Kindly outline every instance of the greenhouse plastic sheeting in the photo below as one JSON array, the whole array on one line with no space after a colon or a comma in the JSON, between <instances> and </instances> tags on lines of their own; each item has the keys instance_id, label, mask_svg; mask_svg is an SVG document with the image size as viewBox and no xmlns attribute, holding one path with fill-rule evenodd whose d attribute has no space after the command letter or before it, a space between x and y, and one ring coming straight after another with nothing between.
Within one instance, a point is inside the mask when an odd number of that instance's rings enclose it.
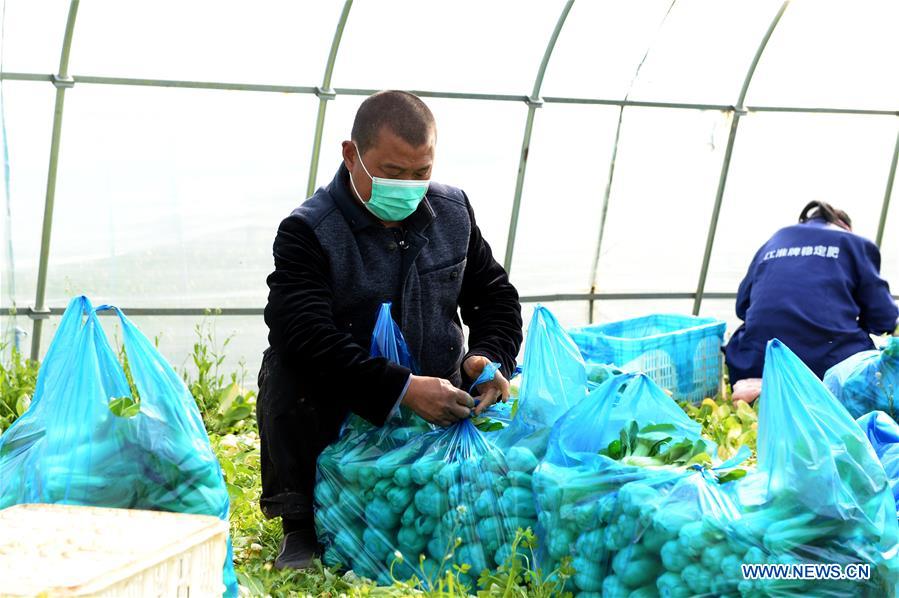
<instances>
[{"instance_id":1,"label":"greenhouse plastic sheeting","mask_svg":"<svg viewBox=\"0 0 899 598\"><path fill-rule=\"evenodd\" d=\"M831 367L825 374L824 383L854 417L859 417L864 414L876 410L883 411L895 418L898 413L894 405L899 389L899 338L892 336L884 349L860 352Z\"/></svg>"},{"instance_id":2,"label":"greenhouse plastic sheeting","mask_svg":"<svg viewBox=\"0 0 899 598\"><path fill-rule=\"evenodd\" d=\"M40 370L32 406L0 438L0 508L25 503L58 503L105 507L144 509L211 515L228 520L229 499L221 469L212 450L198 409L186 386L148 340L116 307L104 306L94 309L86 296L72 299ZM116 309L123 331L124 348L130 373L139 395L139 412L124 409L122 398L134 399L127 376L99 323L97 311ZM230 545L223 572L227 596L237 596L237 586Z\"/></svg>"},{"instance_id":3,"label":"greenhouse plastic sheeting","mask_svg":"<svg viewBox=\"0 0 899 598\"><path fill-rule=\"evenodd\" d=\"M899 424L883 412L876 411L867 414L857 419L859 425L866 434L882 464L884 468L897 503L897 511L899 511Z\"/></svg>"}]
</instances>

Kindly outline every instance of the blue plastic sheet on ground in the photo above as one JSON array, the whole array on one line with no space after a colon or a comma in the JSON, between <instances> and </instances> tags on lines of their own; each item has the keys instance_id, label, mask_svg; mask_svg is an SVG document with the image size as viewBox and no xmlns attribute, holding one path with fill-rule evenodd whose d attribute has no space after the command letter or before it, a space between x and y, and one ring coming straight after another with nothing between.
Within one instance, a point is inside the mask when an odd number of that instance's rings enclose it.
<instances>
[{"instance_id":1,"label":"blue plastic sheet on ground","mask_svg":"<svg viewBox=\"0 0 899 598\"><path fill-rule=\"evenodd\" d=\"M184 384L151 343L119 310L105 305L94 309L86 296L71 300L42 364L31 406L0 438L0 508L25 503L51 503L170 511L215 516L228 521L229 500L221 469L214 454L195 401ZM139 395L139 413L113 412L115 399L134 399L124 369L101 327L96 312L113 308L119 317L128 365ZM222 569L226 596L238 595L229 539L227 557Z\"/></svg>"},{"instance_id":2,"label":"blue plastic sheet on ground","mask_svg":"<svg viewBox=\"0 0 899 598\"><path fill-rule=\"evenodd\" d=\"M885 413L878 411L874 411L856 419L859 425L865 433L872 445L883 466L891 487L899 512L899 425Z\"/></svg>"},{"instance_id":3,"label":"blue plastic sheet on ground","mask_svg":"<svg viewBox=\"0 0 899 598\"><path fill-rule=\"evenodd\" d=\"M824 383L836 397L847 409L853 417L859 417L871 411L884 411L894 419L899 417L899 405L893 405L899 398L899 337L891 337L884 349L860 352L831 367L825 374Z\"/></svg>"}]
</instances>

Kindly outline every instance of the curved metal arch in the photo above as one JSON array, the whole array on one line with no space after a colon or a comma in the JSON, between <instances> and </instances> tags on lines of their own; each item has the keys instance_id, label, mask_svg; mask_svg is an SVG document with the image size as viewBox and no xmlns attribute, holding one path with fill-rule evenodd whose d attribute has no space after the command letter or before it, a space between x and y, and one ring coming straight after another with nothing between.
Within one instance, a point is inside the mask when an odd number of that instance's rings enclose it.
<instances>
[{"instance_id":1,"label":"curved metal arch","mask_svg":"<svg viewBox=\"0 0 899 598\"><path fill-rule=\"evenodd\" d=\"M66 89L72 87L74 82L68 73L69 58L79 4L79 0L71 0L69 8L59 64L58 74L53 76L51 80L56 87L56 94L50 153L42 230L42 236L36 290L34 311L40 313L46 312L46 287L53 216L64 103ZM43 319L35 319L33 325L32 336L31 359L36 361L39 357Z\"/></svg>"},{"instance_id":2,"label":"curved metal arch","mask_svg":"<svg viewBox=\"0 0 899 598\"><path fill-rule=\"evenodd\" d=\"M504 261L505 270L510 273L520 210L521 200L535 112L543 103L540 97L540 91L548 64L563 26L575 0L567 0L558 18L552 34L548 42L536 76L531 96L527 98L528 110L521 149L511 216Z\"/></svg>"},{"instance_id":3,"label":"curved metal arch","mask_svg":"<svg viewBox=\"0 0 899 598\"><path fill-rule=\"evenodd\" d=\"M339 18L332 42L324 73L322 86L314 91L320 100L318 110L306 193L307 198L314 193L315 189L323 131L325 121L327 102L337 96L331 88L331 80L344 29L354 0L346 0Z\"/></svg>"},{"instance_id":4,"label":"curved metal arch","mask_svg":"<svg viewBox=\"0 0 899 598\"><path fill-rule=\"evenodd\" d=\"M590 294L596 294L598 268L603 245L604 234L607 218L612 186L614 181L615 169L620 142L624 110L629 102L630 94L655 43L653 39L649 44L635 71L632 79L623 101L620 105L616 128L603 198L598 235L590 276ZM656 35L663 29L675 7L677 0L672 0L658 27ZM591 325L594 320L595 302L592 298L588 303L588 321Z\"/></svg>"},{"instance_id":5,"label":"curved metal arch","mask_svg":"<svg viewBox=\"0 0 899 598\"><path fill-rule=\"evenodd\" d=\"M791 1L785 0L773 19L759 45L744 80L737 103L733 110L731 126L723 160L714 206L707 236L703 259L696 291L692 313L697 316L700 310L717 229L723 197L729 171L734 144L741 116L747 113L744 104L748 90L755 72L770 39Z\"/></svg>"},{"instance_id":6,"label":"curved metal arch","mask_svg":"<svg viewBox=\"0 0 899 598\"><path fill-rule=\"evenodd\" d=\"M897 162L899 162L899 131L897 131L897 138L893 153L883 202L876 237L876 244L881 247L885 230L892 192L897 169Z\"/></svg>"}]
</instances>

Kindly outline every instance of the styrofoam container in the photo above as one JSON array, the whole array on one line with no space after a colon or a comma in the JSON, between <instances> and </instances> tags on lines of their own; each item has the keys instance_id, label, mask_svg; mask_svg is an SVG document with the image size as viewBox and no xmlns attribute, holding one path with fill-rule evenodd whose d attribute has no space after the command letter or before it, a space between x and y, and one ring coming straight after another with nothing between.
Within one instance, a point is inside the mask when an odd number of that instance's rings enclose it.
<instances>
[{"instance_id":1,"label":"styrofoam container","mask_svg":"<svg viewBox=\"0 0 899 598\"><path fill-rule=\"evenodd\" d=\"M228 523L211 516L137 510L42 504L27 504L0 510L0 597L41 596L72 596L178 598L220 597L224 591L222 568L226 556Z\"/></svg>"}]
</instances>

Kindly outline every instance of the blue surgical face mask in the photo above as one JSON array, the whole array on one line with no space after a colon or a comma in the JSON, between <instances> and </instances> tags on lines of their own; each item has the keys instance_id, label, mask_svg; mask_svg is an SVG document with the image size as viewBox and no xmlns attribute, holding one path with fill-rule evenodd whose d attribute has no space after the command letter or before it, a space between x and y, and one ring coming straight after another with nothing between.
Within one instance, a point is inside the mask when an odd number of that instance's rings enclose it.
<instances>
[{"instance_id":1,"label":"blue surgical face mask","mask_svg":"<svg viewBox=\"0 0 899 598\"><path fill-rule=\"evenodd\" d=\"M353 191L369 211L382 221L391 222L402 221L415 211L427 192L430 180L389 179L385 178L374 177L370 174L361 158L361 153L356 145L358 159L365 172L372 180L372 188L371 195L368 201L363 200L356 188L350 172L349 178Z\"/></svg>"}]
</instances>

